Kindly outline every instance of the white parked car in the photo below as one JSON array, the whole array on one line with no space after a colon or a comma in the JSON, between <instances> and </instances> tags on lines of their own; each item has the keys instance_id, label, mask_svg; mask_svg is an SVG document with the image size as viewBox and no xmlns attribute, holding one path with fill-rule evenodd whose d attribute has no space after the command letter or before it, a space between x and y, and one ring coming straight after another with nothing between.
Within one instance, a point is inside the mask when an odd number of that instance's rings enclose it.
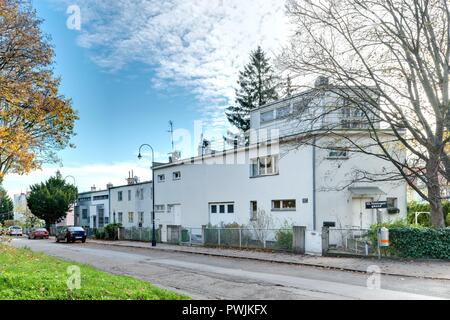
<instances>
[{"instance_id":1,"label":"white parked car","mask_svg":"<svg viewBox=\"0 0 450 320\"><path fill-rule=\"evenodd\" d=\"M21 236L19 237L23 236L23 232L22 228L16 226L12 226L8 228L8 232L7 233L11 236Z\"/></svg>"}]
</instances>

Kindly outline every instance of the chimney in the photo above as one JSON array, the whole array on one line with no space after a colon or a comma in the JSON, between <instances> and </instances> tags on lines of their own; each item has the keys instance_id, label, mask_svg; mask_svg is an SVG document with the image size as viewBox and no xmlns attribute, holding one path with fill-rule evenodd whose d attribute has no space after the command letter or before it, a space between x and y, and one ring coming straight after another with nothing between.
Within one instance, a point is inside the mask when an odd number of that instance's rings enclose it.
<instances>
[{"instance_id":1,"label":"chimney","mask_svg":"<svg viewBox=\"0 0 450 320\"><path fill-rule=\"evenodd\" d=\"M91 192L95 192L96 190L96 186L95 185L91 187Z\"/></svg>"},{"instance_id":2,"label":"chimney","mask_svg":"<svg viewBox=\"0 0 450 320\"><path fill-rule=\"evenodd\" d=\"M112 183L108 183L106 187L107 187L107 191L108 190L112 188L113 188L113 184Z\"/></svg>"}]
</instances>

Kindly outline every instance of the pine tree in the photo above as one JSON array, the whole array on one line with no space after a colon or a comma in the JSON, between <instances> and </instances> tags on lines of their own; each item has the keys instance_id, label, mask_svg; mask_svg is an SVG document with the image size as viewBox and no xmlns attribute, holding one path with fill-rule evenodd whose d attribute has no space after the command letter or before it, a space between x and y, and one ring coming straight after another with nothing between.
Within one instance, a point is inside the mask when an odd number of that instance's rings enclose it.
<instances>
[{"instance_id":1,"label":"pine tree","mask_svg":"<svg viewBox=\"0 0 450 320\"><path fill-rule=\"evenodd\" d=\"M277 86L278 88L278 80L270 63L270 59L266 57L265 53L260 46L256 50L251 52L250 57L250 63L244 67L244 70L239 72L239 79L238 83L239 87L236 91L236 105L228 107L226 114L231 124L244 132L250 130L250 111L278 99Z\"/></svg>"},{"instance_id":2,"label":"pine tree","mask_svg":"<svg viewBox=\"0 0 450 320\"><path fill-rule=\"evenodd\" d=\"M14 208L13 203L11 199L8 195L6 191L0 186L0 224L4 223L4 221L9 220L13 220L14 216L13 212Z\"/></svg>"}]
</instances>

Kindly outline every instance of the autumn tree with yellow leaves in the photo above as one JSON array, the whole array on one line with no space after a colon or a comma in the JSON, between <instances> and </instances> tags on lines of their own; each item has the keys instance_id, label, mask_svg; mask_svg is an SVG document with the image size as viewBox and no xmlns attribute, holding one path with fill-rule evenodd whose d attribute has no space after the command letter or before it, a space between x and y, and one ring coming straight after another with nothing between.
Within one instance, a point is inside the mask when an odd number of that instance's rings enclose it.
<instances>
[{"instance_id":1,"label":"autumn tree with yellow leaves","mask_svg":"<svg viewBox=\"0 0 450 320\"><path fill-rule=\"evenodd\" d=\"M71 105L71 101L59 93L60 79L54 75L52 67L53 63L54 52L47 35L43 34L40 28L41 23L28 0L0 0L0 183L6 174L11 173L25 174L40 168L43 163L57 162L56 152L70 146L70 139L74 134L74 124L78 117Z\"/></svg>"}]
</instances>

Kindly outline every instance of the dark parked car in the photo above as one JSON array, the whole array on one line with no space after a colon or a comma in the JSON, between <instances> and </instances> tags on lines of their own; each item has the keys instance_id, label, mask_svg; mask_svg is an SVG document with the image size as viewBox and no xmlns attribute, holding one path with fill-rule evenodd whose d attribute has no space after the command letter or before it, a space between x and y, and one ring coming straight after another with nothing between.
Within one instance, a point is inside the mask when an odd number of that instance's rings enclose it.
<instances>
[{"instance_id":1,"label":"dark parked car","mask_svg":"<svg viewBox=\"0 0 450 320\"><path fill-rule=\"evenodd\" d=\"M28 236L29 239L49 239L49 234L47 230L43 228L38 228L40 229L35 229L30 232Z\"/></svg>"},{"instance_id":2,"label":"dark parked car","mask_svg":"<svg viewBox=\"0 0 450 320\"><path fill-rule=\"evenodd\" d=\"M65 227L60 230L56 237L56 242L64 241L68 243L72 242L80 241L85 244L86 240L87 234L85 230L81 227Z\"/></svg>"}]
</instances>

